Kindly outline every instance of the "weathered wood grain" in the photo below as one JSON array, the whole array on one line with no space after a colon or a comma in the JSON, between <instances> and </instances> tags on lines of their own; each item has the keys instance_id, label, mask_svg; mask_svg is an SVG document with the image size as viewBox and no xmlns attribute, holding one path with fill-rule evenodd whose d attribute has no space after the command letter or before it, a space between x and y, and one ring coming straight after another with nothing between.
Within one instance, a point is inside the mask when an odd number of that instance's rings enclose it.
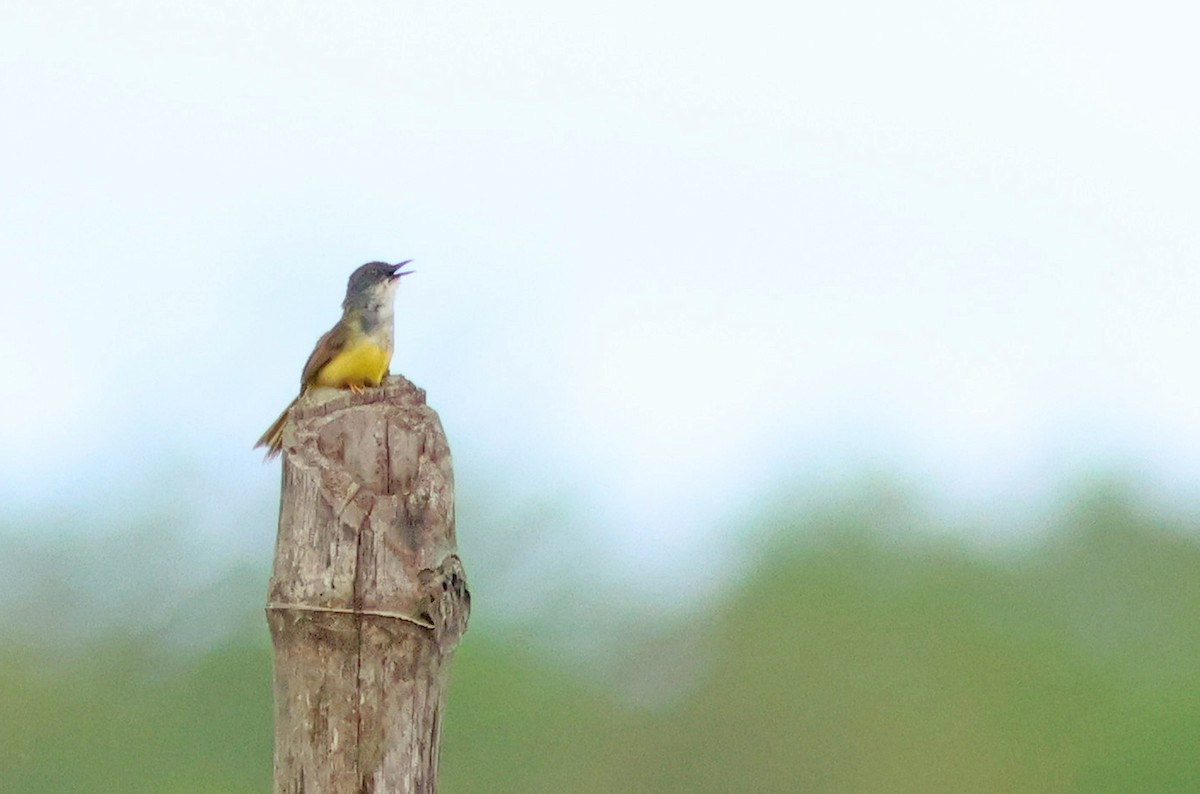
<instances>
[{"instance_id":1,"label":"weathered wood grain","mask_svg":"<svg viewBox=\"0 0 1200 794\"><path fill-rule=\"evenodd\" d=\"M424 392L401 377L391 377L381 387L361 394L314 388L295 407L285 431L281 511L267 613L274 647L275 741L275 791L281 794L423 793L436 791L438 749L449 661L468 620L470 599L455 539L453 480L450 454L439 419L425 403Z\"/></svg>"}]
</instances>

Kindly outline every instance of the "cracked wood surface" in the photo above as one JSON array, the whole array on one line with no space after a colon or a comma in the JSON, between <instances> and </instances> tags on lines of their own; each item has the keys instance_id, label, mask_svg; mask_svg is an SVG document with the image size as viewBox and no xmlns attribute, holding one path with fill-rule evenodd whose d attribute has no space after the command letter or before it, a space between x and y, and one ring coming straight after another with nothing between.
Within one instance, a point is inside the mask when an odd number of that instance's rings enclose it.
<instances>
[{"instance_id":1,"label":"cracked wood surface","mask_svg":"<svg viewBox=\"0 0 1200 794\"><path fill-rule=\"evenodd\" d=\"M425 404L425 394L402 377L391 377L380 387L361 394L314 388L293 408L283 436L284 454L280 520L266 612L274 646L275 742L275 791L284 794L424 793L436 791L438 749L450 658L467 624L470 597L455 542L453 480L449 450L437 414Z\"/></svg>"}]
</instances>

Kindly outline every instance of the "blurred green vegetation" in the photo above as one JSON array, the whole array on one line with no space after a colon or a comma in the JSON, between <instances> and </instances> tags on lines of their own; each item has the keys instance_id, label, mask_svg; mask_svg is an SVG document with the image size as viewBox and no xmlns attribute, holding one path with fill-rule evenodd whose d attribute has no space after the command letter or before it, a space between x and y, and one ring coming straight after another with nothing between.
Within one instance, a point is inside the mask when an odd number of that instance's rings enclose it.
<instances>
[{"instance_id":1,"label":"blurred green vegetation","mask_svg":"<svg viewBox=\"0 0 1200 794\"><path fill-rule=\"evenodd\" d=\"M925 531L933 523L908 506L883 505L866 495L837 509L785 511L753 523L765 529L746 533L763 552L717 601L657 625L635 616L626 634L613 637L603 665L537 641L539 621L555 621L553 606L521 626L473 625L455 661L442 753L443 792L1192 792L1200 788L1200 539L1190 519L1145 509L1133 498L1099 497L1075 501L1041 532L983 551L969 543L970 532ZM242 572L206 591L194 606L200 612L213 592L238 593L242 615L218 640L186 644L124 627L79 640L37 630L36 611L66 606L20 601L4 606L11 619L0 621L0 792L261 792L269 790L271 742L270 649L259 607L266 571ZM167 621L189 620L186 609Z\"/></svg>"}]
</instances>

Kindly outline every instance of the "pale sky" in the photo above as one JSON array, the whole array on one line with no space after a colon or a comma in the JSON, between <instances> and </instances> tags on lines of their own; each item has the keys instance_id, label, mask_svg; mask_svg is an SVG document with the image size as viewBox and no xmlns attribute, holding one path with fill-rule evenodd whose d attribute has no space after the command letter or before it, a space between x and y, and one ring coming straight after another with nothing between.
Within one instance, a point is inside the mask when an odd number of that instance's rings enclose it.
<instances>
[{"instance_id":1,"label":"pale sky","mask_svg":"<svg viewBox=\"0 0 1200 794\"><path fill-rule=\"evenodd\" d=\"M311 344L336 319L347 273L368 259L417 260L397 299L397 370L426 388L447 429L460 471L490 472L517 492L563 496L594 507L598 534L635 561L673 553L782 483L821 485L863 466L895 470L951 501L1019 502L1088 467L1128 466L1153 485L1194 498L1200 478L1200 384L1196 364L1200 184L1199 13L1191 3L688 3L207 2L10 2L0 13L0 238L0 356L8 382L7 410L0 412L0 498L16 509L132 492L183 460L211 492L235 500L276 493L278 472L249 447L292 396Z\"/></svg>"}]
</instances>

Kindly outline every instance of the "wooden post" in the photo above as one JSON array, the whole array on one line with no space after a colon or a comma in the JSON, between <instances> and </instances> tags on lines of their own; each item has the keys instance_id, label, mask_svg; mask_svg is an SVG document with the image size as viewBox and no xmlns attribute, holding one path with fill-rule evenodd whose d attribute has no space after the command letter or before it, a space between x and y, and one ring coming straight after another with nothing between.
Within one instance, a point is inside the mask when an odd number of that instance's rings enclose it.
<instances>
[{"instance_id":1,"label":"wooden post","mask_svg":"<svg viewBox=\"0 0 1200 794\"><path fill-rule=\"evenodd\" d=\"M468 620L469 599L463 567L456 553L451 458L439 418L425 403L425 393L401 377L391 377L381 387L360 394L316 388L299 401L284 432L283 480L279 529L266 610L274 647L275 742L274 791L278 794L428 793L436 790L438 751L449 661Z\"/></svg>"}]
</instances>

